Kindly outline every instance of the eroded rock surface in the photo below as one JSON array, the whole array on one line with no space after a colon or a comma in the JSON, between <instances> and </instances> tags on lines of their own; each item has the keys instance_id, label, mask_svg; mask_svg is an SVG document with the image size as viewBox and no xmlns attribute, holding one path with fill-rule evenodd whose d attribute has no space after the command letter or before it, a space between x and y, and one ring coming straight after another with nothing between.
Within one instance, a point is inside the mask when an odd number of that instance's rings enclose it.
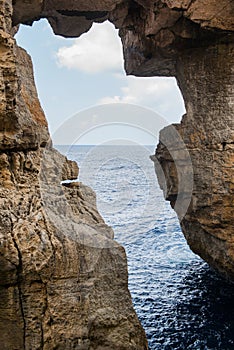
<instances>
[{"instance_id":1,"label":"eroded rock surface","mask_svg":"<svg viewBox=\"0 0 234 350\"><path fill-rule=\"evenodd\" d=\"M0 348L4 350L17 349L17 350L88 349L144 350L148 348L145 334L134 311L128 287L127 261L124 249L113 240L113 230L106 225L96 208L96 200L94 192L83 184L74 181L78 176L78 167L76 163L68 160L52 148L45 117L39 103L34 83L31 60L26 52L17 46L12 36L18 29L11 26L12 7L10 1L0 1L0 97L1 101L0 118ZM40 4L35 2L23 8L33 16ZM73 182L62 184L65 179Z\"/></svg>"},{"instance_id":2,"label":"eroded rock surface","mask_svg":"<svg viewBox=\"0 0 234 350\"><path fill-rule=\"evenodd\" d=\"M176 76L180 88L184 97L187 113L183 118L181 125L174 126L189 152L189 156L175 137L173 141L170 128L161 133L161 143L157 150L155 160L159 181L165 193L166 198L170 200L180 219L183 231L192 250L196 252L228 278L234 280L234 263L233 240L234 229L233 206L233 144L234 140L233 111L233 83L234 2L230 0L217 1L213 0L173 0L99 1L95 3L79 1L35 1L34 13L24 10L24 2L15 0L13 22L16 26L19 22L29 23L38 18L47 18L55 32L64 36L76 36L88 30L94 22L101 22L108 19L118 28L123 45L126 73L141 76ZM191 185L191 177L194 181ZM169 142L169 146L164 144Z\"/></svg>"},{"instance_id":3,"label":"eroded rock surface","mask_svg":"<svg viewBox=\"0 0 234 350\"><path fill-rule=\"evenodd\" d=\"M177 138L171 138L171 128L166 128L161 134L161 141L154 158L160 182L166 197L178 213L184 234L191 248L227 277L234 280L233 221L233 193L234 189L233 170L234 135L233 116L233 58L234 4L232 0L217 1L213 0L138 0L134 1L110 0L90 1L66 0L0 0L0 7L0 122L1 212L0 216L1 230L0 305L1 349L146 349L145 335L133 310L127 286L127 270L124 250L112 240L113 232L105 224L96 209L94 193L80 183L72 183L61 187L60 180L77 178L77 165L66 160L50 146L47 124L35 90L30 59L23 49L18 49L12 36L20 23L30 24L41 18L47 18L56 34L72 37L79 36L90 28L93 22L101 22L108 19L119 29L123 45L126 73L141 76L176 76L185 100L187 112L180 125L175 126L189 153L180 147ZM178 198L184 202L189 200L187 213L177 206ZM194 180L191 189L190 177ZM192 170L188 163L191 158Z\"/></svg>"},{"instance_id":4,"label":"eroded rock surface","mask_svg":"<svg viewBox=\"0 0 234 350\"><path fill-rule=\"evenodd\" d=\"M234 281L234 116L234 43L225 44L220 43L204 48L196 48L181 56L178 62L177 75L179 83L185 99L187 113L183 118L181 124L174 126L188 149L192 164L193 187L191 193L191 203L185 216L181 215L181 226L191 249L228 278ZM179 195L186 197L189 189L183 191L183 186L178 192L178 183L184 181L185 176L178 181L178 174L182 168L184 175L188 169L188 160L184 165L179 162L183 153L170 138L170 130L167 128L161 132L161 143L156 150L156 157L167 176L167 184L163 183L163 176L159 177L167 199L171 201L173 208ZM177 148L177 154L170 158L171 149ZM158 168L159 164L155 162Z\"/></svg>"},{"instance_id":5,"label":"eroded rock surface","mask_svg":"<svg viewBox=\"0 0 234 350\"><path fill-rule=\"evenodd\" d=\"M68 37L76 37L89 30L93 22L102 22L107 19L114 23L116 27L120 29L120 35L122 40L125 60L125 68L127 73L139 76L153 76L157 75L176 76L176 64L178 56L182 50L194 47L206 47L211 42L226 38L234 29L234 5L232 0L223 0L219 2L215 0L159 0L155 1L147 0L111 0L87 1L70 0L66 1L43 0L15 0L13 20L14 25L21 23L29 24L40 18L47 18L55 33Z\"/></svg>"},{"instance_id":6,"label":"eroded rock surface","mask_svg":"<svg viewBox=\"0 0 234 350\"><path fill-rule=\"evenodd\" d=\"M38 100L33 76L31 59L24 50L16 46L12 34L15 30L11 26L12 7L10 1L1 1L0 6L1 15L0 26L0 99L1 103L0 108L0 150L19 149L30 149L37 148L41 145L45 145L49 138L47 122Z\"/></svg>"},{"instance_id":7,"label":"eroded rock surface","mask_svg":"<svg viewBox=\"0 0 234 350\"><path fill-rule=\"evenodd\" d=\"M128 276L126 258L124 249L113 241L113 231L104 222L96 208L95 193L80 183L72 183L62 187L59 181L58 166L60 164L62 179L76 178L78 174L75 163L70 167L71 163L54 150L41 148L34 151L4 152L0 155L1 176L0 181L0 199L1 211L0 218L1 232L0 261L0 332L1 336L0 345L1 349L117 349L147 349L144 333L134 312L128 288Z\"/></svg>"}]
</instances>

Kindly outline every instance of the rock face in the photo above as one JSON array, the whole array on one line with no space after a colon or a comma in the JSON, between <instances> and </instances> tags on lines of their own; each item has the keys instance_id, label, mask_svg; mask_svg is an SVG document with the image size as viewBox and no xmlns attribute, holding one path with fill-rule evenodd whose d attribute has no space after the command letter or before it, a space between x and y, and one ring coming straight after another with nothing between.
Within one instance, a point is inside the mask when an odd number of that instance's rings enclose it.
<instances>
[{"instance_id":1,"label":"rock face","mask_svg":"<svg viewBox=\"0 0 234 350\"><path fill-rule=\"evenodd\" d=\"M158 178L165 195L178 214L184 234L192 250L199 255L228 278L234 281L234 262L233 239L234 227L233 204L233 154L234 150L233 99L234 75L233 77L234 5L233 0L224 0L220 2L213 0L171 0L99 1L95 3L88 1L62 0L26 1L14 0L13 24L26 23L31 24L35 19L47 18L55 32L64 36L76 36L88 30L94 21L101 22L108 19L119 29L123 45L126 73L141 76L176 76L180 88L184 97L187 113L180 124L173 127L178 133L172 137L172 127L161 132L161 141L154 158Z\"/></svg>"},{"instance_id":2,"label":"rock face","mask_svg":"<svg viewBox=\"0 0 234 350\"><path fill-rule=\"evenodd\" d=\"M112 0L87 1L69 0L0 0L0 170L0 211L1 242L0 249L0 341L1 349L119 349L148 349L145 336L133 309L127 286L127 267L124 249L113 241L113 232L103 221L96 209L94 192L80 183L60 185L60 181L77 178L78 168L52 148L44 115L39 103L34 85L31 62L25 51L17 47L13 38L19 23L29 24L41 18L47 18L55 33L70 37L81 35L91 27L93 22L101 22L108 19L119 29L123 44L126 73L141 76L176 76L185 101L187 112L180 124L163 130L154 159L159 181L167 199L178 213L183 231L191 248L227 277L234 281L234 221L233 196L234 128L233 122L234 4L232 0L224 0L218 4L216 0L138 0L134 1Z\"/></svg>"},{"instance_id":3,"label":"rock face","mask_svg":"<svg viewBox=\"0 0 234 350\"><path fill-rule=\"evenodd\" d=\"M0 194L1 212L0 217L1 231L0 264L0 290L1 300L0 305L1 317L0 321L1 349L147 349L145 336L134 311L128 289L128 278L126 258L124 249L113 241L113 233L97 212L94 192L80 183L72 183L62 188L59 181L57 170L60 164L62 179L78 177L78 170L74 163L71 171L71 163L54 150L40 148L34 151L3 152L0 157L1 171L1 189ZM64 203L69 204L70 212L64 214Z\"/></svg>"},{"instance_id":4,"label":"rock face","mask_svg":"<svg viewBox=\"0 0 234 350\"><path fill-rule=\"evenodd\" d=\"M155 163L161 185L164 190L166 199L171 201L171 206L175 206L179 195L185 199L189 194L191 201L187 211L179 214L179 207L175 208L180 219L183 232L192 250L198 254L212 266L230 280L234 280L234 161L234 121L233 117L234 109L233 101L234 91L234 77L233 73L234 59L234 44L221 43L212 45L206 48L197 48L185 53L178 59L177 78L183 92L187 113L183 118L181 124L174 125L189 152L193 170L189 169L189 161L183 156L184 150L171 140L171 132L170 127L163 129L160 136L161 141L156 151ZM193 179L193 187L189 189L186 181L180 189L177 188L189 173ZM161 173L161 166L167 178L165 182ZM178 172L184 175L178 179ZM181 164L181 159L186 161Z\"/></svg>"},{"instance_id":5,"label":"rock face","mask_svg":"<svg viewBox=\"0 0 234 350\"><path fill-rule=\"evenodd\" d=\"M1 102L0 109L0 150L21 149L35 149L47 142L49 137L46 120L37 97L37 93L35 88L31 60L24 50L16 46L11 34L15 32L11 24L11 15L12 9L10 1L1 1L0 4L0 65L1 69L0 74L0 98Z\"/></svg>"},{"instance_id":6,"label":"rock face","mask_svg":"<svg viewBox=\"0 0 234 350\"><path fill-rule=\"evenodd\" d=\"M0 333L0 348L4 350L17 349L39 350L64 349L111 349L142 350L148 348L145 334L134 311L128 287L127 261L124 249L113 240L113 230L104 223L96 208L96 198L92 190L77 181L61 185L62 180L75 180L78 176L78 167L76 163L68 160L52 148L44 114L39 103L34 83L31 60L25 51L17 47L12 35L17 30L11 26L12 7L11 1L0 1L0 96L1 100L0 119ZM32 11L37 9L35 2Z\"/></svg>"}]
</instances>

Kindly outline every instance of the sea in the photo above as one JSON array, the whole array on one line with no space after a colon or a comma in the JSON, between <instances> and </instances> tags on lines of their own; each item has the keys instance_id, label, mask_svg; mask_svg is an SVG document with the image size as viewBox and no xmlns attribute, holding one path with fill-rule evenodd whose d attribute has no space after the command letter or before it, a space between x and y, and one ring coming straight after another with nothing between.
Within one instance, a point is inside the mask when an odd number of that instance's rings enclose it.
<instances>
[{"instance_id":1,"label":"sea","mask_svg":"<svg viewBox=\"0 0 234 350\"><path fill-rule=\"evenodd\" d=\"M134 307L147 335L150 350L225 350L234 349L234 286L229 284L212 270L209 266L190 250L184 238L177 218L169 203L165 201L157 182L153 163L149 157L154 151L154 146L132 145L113 145L85 146L72 145L74 146L55 146L69 158L78 162L80 170L79 181L92 187L96 192L98 209L108 225L114 229L116 241L125 247L128 259L129 287L132 296Z\"/></svg>"}]
</instances>

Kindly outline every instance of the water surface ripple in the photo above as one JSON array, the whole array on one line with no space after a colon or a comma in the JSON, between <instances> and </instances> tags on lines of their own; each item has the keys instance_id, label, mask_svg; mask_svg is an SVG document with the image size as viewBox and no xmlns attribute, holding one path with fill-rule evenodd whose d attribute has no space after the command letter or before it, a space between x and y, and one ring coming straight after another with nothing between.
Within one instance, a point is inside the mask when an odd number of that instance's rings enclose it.
<instances>
[{"instance_id":1,"label":"water surface ripple","mask_svg":"<svg viewBox=\"0 0 234 350\"><path fill-rule=\"evenodd\" d=\"M149 155L153 150L120 146L98 147L97 153L92 147L73 146L67 155L71 158L78 161L81 171L80 177L83 182L91 186L96 191L98 199L98 208L108 224L114 228L116 239L125 247L128 257L129 279L129 286L138 316L146 332L150 350L177 350L198 349L205 350L234 349L234 286L228 284L214 272L198 257L191 252L182 234L175 214L164 200L157 184L152 164L149 160Z\"/></svg>"}]
</instances>

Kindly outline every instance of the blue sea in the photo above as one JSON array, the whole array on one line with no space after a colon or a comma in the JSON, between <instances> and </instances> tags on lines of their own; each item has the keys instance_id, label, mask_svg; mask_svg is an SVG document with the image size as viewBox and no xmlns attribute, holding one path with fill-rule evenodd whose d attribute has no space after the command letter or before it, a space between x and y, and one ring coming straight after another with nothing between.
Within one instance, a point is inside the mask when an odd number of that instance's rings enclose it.
<instances>
[{"instance_id":1,"label":"blue sea","mask_svg":"<svg viewBox=\"0 0 234 350\"><path fill-rule=\"evenodd\" d=\"M99 210L108 225L112 226L115 232L115 239L125 247L128 259L129 279L129 288L131 292L135 309L147 335L150 350L179 350L196 349L205 350L234 349L234 286L230 285L209 268L207 264L191 252L183 236L176 216L169 204L165 201L157 183L153 164L149 157L154 151L154 146L138 146L105 145L101 146L56 146L59 150L69 158L77 161L80 168L79 180L93 188L97 194L97 202Z\"/></svg>"}]
</instances>

